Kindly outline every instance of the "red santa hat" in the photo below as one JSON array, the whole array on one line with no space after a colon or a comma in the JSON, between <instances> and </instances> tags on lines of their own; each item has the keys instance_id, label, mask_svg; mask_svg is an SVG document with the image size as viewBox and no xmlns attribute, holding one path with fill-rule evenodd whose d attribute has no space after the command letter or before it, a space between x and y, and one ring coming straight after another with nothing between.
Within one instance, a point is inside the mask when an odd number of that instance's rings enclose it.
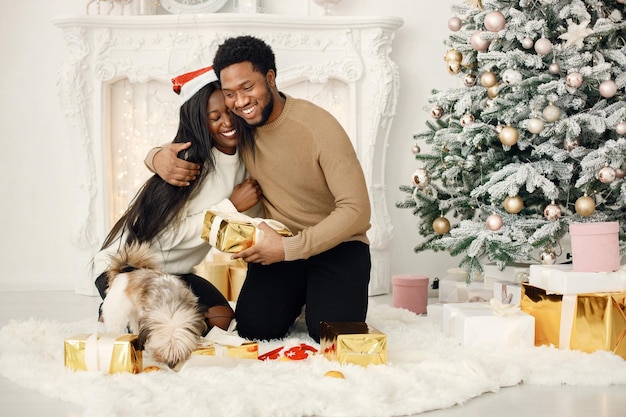
<instances>
[{"instance_id":1,"label":"red santa hat","mask_svg":"<svg viewBox=\"0 0 626 417\"><path fill-rule=\"evenodd\" d=\"M211 66L183 74L171 79L173 86L173 91L180 95L181 99L181 104L185 103L188 100L202 88L210 83L218 80L212 66Z\"/></svg>"}]
</instances>

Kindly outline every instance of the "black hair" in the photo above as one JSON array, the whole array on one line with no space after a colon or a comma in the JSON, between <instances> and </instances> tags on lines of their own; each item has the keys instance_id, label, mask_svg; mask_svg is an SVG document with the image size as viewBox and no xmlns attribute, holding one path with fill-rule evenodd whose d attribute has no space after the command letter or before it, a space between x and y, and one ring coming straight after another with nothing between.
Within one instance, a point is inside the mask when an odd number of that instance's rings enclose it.
<instances>
[{"instance_id":1,"label":"black hair","mask_svg":"<svg viewBox=\"0 0 626 417\"><path fill-rule=\"evenodd\" d=\"M218 48L213 61L213 69L219 80L221 70L233 64L244 62L250 62L254 70L266 75L269 70L273 70L276 75L275 56L270 46L261 39L247 35L226 39Z\"/></svg>"},{"instance_id":2,"label":"black hair","mask_svg":"<svg viewBox=\"0 0 626 417\"><path fill-rule=\"evenodd\" d=\"M211 149L214 145L214 140L209 130L209 124L207 112L209 98L212 93L221 88L217 82L212 82L202 88L181 106L178 130L172 143L180 143L191 142L191 146L177 155L182 159L199 164L201 168L199 177L186 187L171 186L156 174L147 180L138 192L126 211L113 227L107 236L101 249L108 247L126 231L127 235L126 244L150 242L161 232L174 224L179 220L179 214L191 197L196 195L205 177L215 169L215 161Z\"/></svg>"}]
</instances>

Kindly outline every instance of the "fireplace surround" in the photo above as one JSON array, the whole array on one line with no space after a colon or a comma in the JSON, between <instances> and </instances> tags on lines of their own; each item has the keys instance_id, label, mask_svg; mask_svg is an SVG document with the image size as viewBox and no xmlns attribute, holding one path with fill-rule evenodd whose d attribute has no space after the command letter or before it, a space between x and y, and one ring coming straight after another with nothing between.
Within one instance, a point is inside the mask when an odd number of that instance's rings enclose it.
<instances>
[{"instance_id":1,"label":"fireplace surround","mask_svg":"<svg viewBox=\"0 0 626 417\"><path fill-rule=\"evenodd\" d=\"M371 242L372 270L369 292L373 295L388 293L391 287L389 245L393 230L390 223L385 195L386 151L390 127L395 114L399 84L398 68L390 57L395 32L403 23L402 18L383 16L341 16L321 17L251 14L214 13L193 15L115 16L71 16L54 18L53 23L62 30L68 53L60 70L59 85L60 100L70 131L76 182L76 193L72 239L74 244L95 254L114 220L126 206L148 174L142 162L147 149L173 139L177 122L178 98L170 90L170 79L179 74L209 65L218 46L228 37L249 34L262 38L273 48L277 61L277 83L281 91L315 102L334 114L350 136L365 173L372 208L371 225L368 235ZM94 288L87 275L86 282L77 288Z\"/></svg>"}]
</instances>

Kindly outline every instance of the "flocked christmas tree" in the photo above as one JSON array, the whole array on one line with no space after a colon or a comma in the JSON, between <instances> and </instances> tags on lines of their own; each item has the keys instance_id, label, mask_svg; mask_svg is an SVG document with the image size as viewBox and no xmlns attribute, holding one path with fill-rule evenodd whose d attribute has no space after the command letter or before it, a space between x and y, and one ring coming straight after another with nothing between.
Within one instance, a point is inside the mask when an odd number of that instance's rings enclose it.
<instances>
[{"instance_id":1,"label":"flocked christmas tree","mask_svg":"<svg viewBox=\"0 0 626 417\"><path fill-rule=\"evenodd\" d=\"M624 0L468 0L454 7L448 25L451 35L444 41L445 63L448 72L459 79L459 87L443 91L433 90L426 107L430 114L426 129L416 134L413 149L418 166L412 177L412 184L399 187L409 195L397 207L412 209L419 222L419 232L425 239L414 251L441 250L463 256L460 264L471 278L482 271L482 264L496 262L500 267L517 262L554 263L561 250L561 242L573 222L617 221L620 226L620 252L624 253L626 222L626 92L626 29Z\"/></svg>"}]
</instances>

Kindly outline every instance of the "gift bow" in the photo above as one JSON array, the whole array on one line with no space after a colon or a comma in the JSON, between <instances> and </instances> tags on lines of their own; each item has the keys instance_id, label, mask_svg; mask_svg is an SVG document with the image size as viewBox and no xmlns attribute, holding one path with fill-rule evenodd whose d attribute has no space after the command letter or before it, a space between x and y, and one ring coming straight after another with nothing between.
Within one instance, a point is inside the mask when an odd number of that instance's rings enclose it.
<instances>
[{"instance_id":1,"label":"gift bow","mask_svg":"<svg viewBox=\"0 0 626 417\"><path fill-rule=\"evenodd\" d=\"M490 306L492 309L495 315L503 317L508 316L512 316L518 313L519 309L519 303L514 305L512 304L506 304L496 298L491 298L489 302Z\"/></svg>"}]
</instances>

